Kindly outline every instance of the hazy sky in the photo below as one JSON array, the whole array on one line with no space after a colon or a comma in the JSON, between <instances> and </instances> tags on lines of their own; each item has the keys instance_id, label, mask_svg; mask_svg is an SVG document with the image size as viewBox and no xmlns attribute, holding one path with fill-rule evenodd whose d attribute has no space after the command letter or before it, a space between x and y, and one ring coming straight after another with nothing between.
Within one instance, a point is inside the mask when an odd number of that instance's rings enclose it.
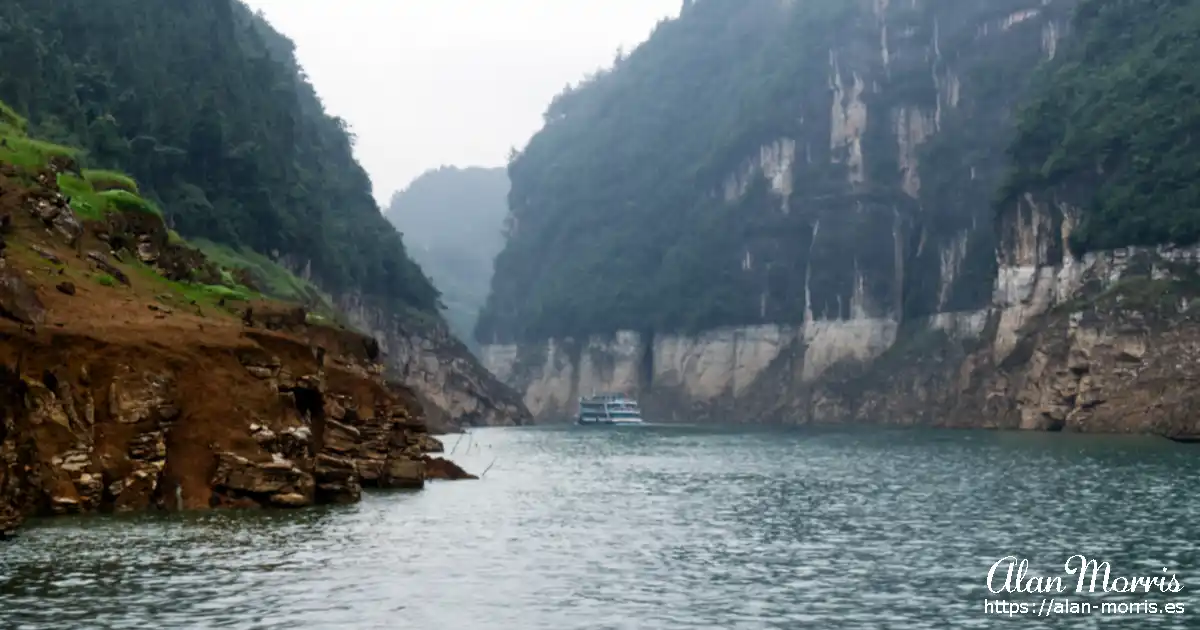
<instances>
[{"instance_id":1,"label":"hazy sky","mask_svg":"<svg viewBox=\"0 0 1200 630\"><path fill-rule=\"evenodd\" d=\"M330 113L347 119L358 138L356 155L372 177L376 198L382 203L423 171L444 164L502 166L511 147L521 148L538 128L547 103L565 86L599 67L609 65L619 45L628 51L646 38L660 18L677 15L682 0L246 0L252 8L262 10L272 24L295 42L299 59Z\"/></svg>"}]
</instances>

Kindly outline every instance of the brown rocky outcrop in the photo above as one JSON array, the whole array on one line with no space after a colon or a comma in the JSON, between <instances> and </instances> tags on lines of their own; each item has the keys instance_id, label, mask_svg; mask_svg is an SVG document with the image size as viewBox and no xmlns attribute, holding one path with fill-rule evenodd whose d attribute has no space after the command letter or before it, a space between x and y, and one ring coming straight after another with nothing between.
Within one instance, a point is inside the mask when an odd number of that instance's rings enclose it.
<instances>
[{"instance_id":1,"label":"brown rocky outcrop","mask_svg":"<svg viewBox=\"0 0 1200 630\"><path fill-rule=\"evenodd\" d=\"M455 463L443 458L425 456L424 460L426 467L426 478L437 480L474 480L480 478L467 472Z\"/></svg>"},{"instance_id":2,"label":"brown rocky outcrop","mask_svg":"<svg viewBox=\"0 0 1200 630\"><path fill-rule=\"evenodd\" d=\"M109 213L103 221L91 223L91 228L97 239L105 243L113 252L128 252L141 262L154 268L169 280L207 284L218 284L222 281L219 269L198 250L183 244L172 242L169 231L161 216L146 212Z\"/></svg>"},{"instance_id":3,"label":"brown rocky outcrop","mask_svg":"<svg viewBox=\"0 0 1200 630\"><path fill-rule=\"evenodd\" d=\"M171 277L162 265L173 249L157 216L93 225L75 240L50 228L41 214L40 196L16 194L0 172L0 215L12 217L12 229L0 266L0 400L0 537L10 536L23 517L103 511L180 510L237 507L295 508L315 504L357 502L364 487L421 488L427 479L425 453L441 447L429 434L421 406L411 389L386 379L378 342L351 330L308 324L304 311L263 301L247 318L170 293L172 286L153 274L135 273L130 253ZM101 272L124 279L118 284L97 281ZM73 291L58 290L69 282Z\"/></svg>"},{"instance_id":4,"label":"brown rocky outcrop","mask_svg":"<svg viewBox=\"0 0 1200 630\"><path fill-rule=\"evenodd\" d=\"M247 330L237 335L228 330L164 347L160 337L143 344L132 338L101 340L55 331L52 335L10 331L0 346L0 390L3 394L4 427L0 439L0 530L9 531L20 515L82 513L102 510L191 509L225 506L303 507L311 504L357 502L363 487L421 488L426 477L424 455L430 440L414 397L401 397L382 381L382 369L338 348L318 346L300 338L267 331Z\"/></svg>"},{"instance_id":5,"label":"brown rocky outcrop","mask_svg":"<svg viewBox=\"0 0 1200 630\"><path fill-rule=\"evenodd\" d=\"M39 297L27 284L19 271L11 267L0 259L0 316L19 322L27 324L42 324L45 318L45 309Z\"/></svg>"}]
</instances>

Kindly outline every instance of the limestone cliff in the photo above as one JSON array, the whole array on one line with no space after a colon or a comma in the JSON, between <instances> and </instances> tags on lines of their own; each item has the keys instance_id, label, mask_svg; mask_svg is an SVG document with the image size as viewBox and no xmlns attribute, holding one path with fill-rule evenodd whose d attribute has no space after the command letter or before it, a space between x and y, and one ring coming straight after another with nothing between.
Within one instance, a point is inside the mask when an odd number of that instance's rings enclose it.
<instances>
[{"instance_id":1,"label":"limestone cliff","mask_svg":"<svg viewBox=\"0 0 1200 630\"><path fill-rule=\"evenodd\" d=\"M700 0L596 83L565 95L547 114L547 125L509 169L513 179L508 246L498 259L493 291L479 328L485 366L523 394L536 417L564 419L579 395L594 390L624 390L638 395L655 418L805 421L853 416L839 383L864 391L864 370L880 365L905 349L953 339L963 357L992 334L1015 335L1014 316L992 300L998 274L1005 291L1009 272L998 264L992 200L1007 167L1004 152L1013 135L1013 114L1037 65L1055 57L1070 28L1071 0L761 3L742 5ZM689 134L709 134L707 144L672 136L647 141L672 144L673 153L711 151L695 170L701 182L654 181L647 172L672 177L663 166L639 162L630 170L596 173L571 171L583 149L556 143L586 124L599 125L596 112L628 112L641 106L653 123L630 116L630 125L680 127L689 96L683 91L659 96L680 111L639 100L636 77L652 74L651 63L700 64L727 87L711 99L743 98L734 119L750 122L725 129L690 129ZM544 239L566 242L563 223L593 198L580 196L575 178L596 182L595 196L618 181L647 182L647 190L608 197L595 210L612 216L607 222L594 217L561 261ZM614 140L636 132L605 132L626 162L647 156ZM719 48L728 43L730 56L717 59L697 49L692 58L674 47ZM534 325L549 313L576 324L565 329ZM601 258L590 251L594 242L616 244ZM649 241L634 240L657 226L669 226ZM760 37L723 40L740 30L755 31ZM763 83L774 86L771 98L758 102ZM709 27L715 39L686 39ZM595 112L582 103L589 93L598 101ZM604 323L590 317L596 312L613 313ZM736 52L757 45L759 57Z\"/></svg>"},{"instance_id":2,"label":"limestone cliff","mask_svg":"<svg viewBox=\"0 0 1200 630\"><path fill-rule=\"evenodd\" d=\"M1160 245L1175 238L1195 242L1196 157L1188 141L1195 84L1184 71L1199 60L1194 11L1180 3L1095 0L727 3L699 0L609 74L562 96L547 114L547 126L509 169L514 179L509 246L500 259L482 332L488 368L521 391L535 415L565 420L579 395L598 389L637 393L653 421L852 422L1195 435L1200 427L1191 416L1200 330L1196 326L1197 248ZM632 168L606 170L573 154L571 145L586 145L587 126L598 128ZM635 134L672 149L655 154L662 160L708 153L682 181L648 158L654 148L613 140ZM700 144L657 117L723 122L705 107L734 97L733 123L686 130L708 140ZM578 207L593 211L566 260L548 259ZM667 83L651 101L637 88L648 75ZM537 323L547 312L573 323L566 331ZM707 105L692 105L682 95L701 85ZM617 245L596 256L588 241ZM682 88L657 63L686 78ZM552 291L522 284L532 277Z\"/></svg>"},{"instance_id":3,"label":"limestone cliff","mask_svg":"<svg viewBox=\"0 0 1200 630\"><path fill-rule=\"evenodd\" d=\"M1038 430L1153 433L1171 436L1191 436L1200 432L1200 424L1192 414L1200 338L1195 305L1200 292L1200 249L1164 246L1095 252L1076 259L1065 248L1077 210L1065 205L1038 203L1029 196L1004 216L1000 271L995 286L994 306L978 314L980 326L951 335L924 329L910 343L894 346L880 360L838 376L784 410L785 416L818 422L853 421Z\"/></svg>"},{"instance_id":4,"label":"limestone cliff","mask_svg":"<svg viewBox=\"0 0 1200 630\"><path fill-rule=\"evenodd\" d=\"M339 309L348 315L351 324L379 339L389 373L414 391L433 426L445 429L466 426L507 426L532 424L533 417L518 393L487 370L476 356L440 322L398 317L384 309L369 306L357 295L345 295L338 301Z\"/></svg>"}]
</instances>

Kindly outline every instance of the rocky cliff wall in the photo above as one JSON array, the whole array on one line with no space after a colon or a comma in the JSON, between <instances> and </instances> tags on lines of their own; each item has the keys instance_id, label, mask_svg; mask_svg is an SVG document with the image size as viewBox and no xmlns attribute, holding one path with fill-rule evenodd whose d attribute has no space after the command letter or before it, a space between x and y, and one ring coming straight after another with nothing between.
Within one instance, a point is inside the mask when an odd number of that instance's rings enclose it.
<instances>
[{"instance_id":1,"label":"rocky cliff wall","mask_svg":"<svg viewBox=\"0 0 1200 630\"><path fill-rule=\"evenodd\" d=\"M467 426L507 426L531 424L535 420L517 391L496 378L464 344L450 332L444 323L407 321L382 309L370 306L357 295L343 295L338 301L338 309L348 315L351 324L378 339L390 374L413 390L421 404L431 425L443 429Z\"/></svg>"},{"instance_id":2,"label":"rocky cliff wall","mask_svg":"<svg viewBox=\"0 0 1200 630\"><path fill-rule=\"evenodd\" d=\"M1059 431L1136 432L1178 436L1195 435L1200 425L1191 414L1196 379L1195 358L1200 340L1195 299L1200 296L1200 247L1125 248L1074 257L1064 248L1079 211L1064 203L1027 196L1006 211L1001 222L1004 235L993 306L980 314L985 323L977 336L918 335L915 342L895 346L877 363L865 365L793 402L789 416L800 421L852 421Z\"/></svg>"},{"instance_id":3,"label":"rocky cliff wall","mask_svg":"<svg viewBox=\"0 0 1200 630\"><path fill-rule=\"evenodd\" d=\"M702 252L706 275L691 282L694 295L716 285L738 323L694 332L657 332L653 321L612 334L568 336L533 342L496 336L483 353L488 368L523 392L530 410L543 418L565 419L573 412L576 397L594 390L622 390L640 396L652 420L783 422L857 422L1189 435L1198 431L1188 413L1195 382L1197 249L1164 247L1110 249L1076 257L1067 252L1102 167L1010 196L997 217L995 203L1012 163L1007 152L1016 131L1015 113L1040 65L1080 51L1071 47L1073 1L905 2L846 3L820 84L800 72L812 100L794 104L795 120L771 124L774 134L751 150L708 193L725 204L721 226L731 237ZM784 10L815 11L827 5L783 3Z\"/></svg>"},{"instance_id":4,"label":"rocky cliff wall","mask_svg":"<svg viewBox=\"0 0 1200 630\"><path fill-rule=\"evenodd\" d=\"M629 332L576 344L557 342L537 348L491 346L484 358L492 370L522 387L531 410L547 419L565 419L573 410L574 398L593 389L628 391L641 395L652 420L770 422L801 424L843 422L1062 431L1141 432L1177 436L1200 435L1200 423L1192 414L1200 371L1200 247L1127 248L1072 257L1064 246L1078 211L1063 203L1039 202L1027 195L1001 221L1003 237L991 305L981 310L941 314L904 323L903 328L886 329L871 321L854 326L713 331L701 337L651 339Z\"/></svg>"},{"instance_id":5,"label":"rocky cliff wall","mask_svg":"<svg viewBox=\"0 0 1200 630\"><path fill-rule=\"evenodd\" d=\"M398 313L375 303L358 292L332 290L333 306L344 315L348 324L378 340L389 376L402 382L414 391L424 410L427 421L435 432L448 432L466 426L517 426L531 424L534 419L519 393L490 372L462 341L452 334L445 322L422 313ZM280 261L299 277L313 282L309 263L298 258Z\"/></svg>"},{"instance_id":6,"label":"rocky cliff wall","mask_svg":"<svg viewBox=\"0 0 1200 630\"><path fill-rule=\"evenodd\" d=\"M734 276L740 323L694 333L629 329L609 334L490 344L481 350L485 366L524 395L525 403L538 418L562 418L570 413L577 397L594 389L636 392L659 416L683 419L734 413L755 417L779 414L784 401L860 370L900 347L926 343L934 336L973 344L994 329L1012 338L1023 310L1011 310L999 324L992 322L995 289L1020 293L1024 276L998 261L992 200L1005 168L1003 157L1026 76L1041 62L1053 57L1069 27L1070 0L849 3L852 19L840 23L845 32L827 50L819 85L807 85L810 96L795 104L798 116L775 127L781 133L754 148L710 192L724 202L730 233L743 235L733 251L709 251L705 256L726 261L712 283Z\"/></svg>"}]
</instances>

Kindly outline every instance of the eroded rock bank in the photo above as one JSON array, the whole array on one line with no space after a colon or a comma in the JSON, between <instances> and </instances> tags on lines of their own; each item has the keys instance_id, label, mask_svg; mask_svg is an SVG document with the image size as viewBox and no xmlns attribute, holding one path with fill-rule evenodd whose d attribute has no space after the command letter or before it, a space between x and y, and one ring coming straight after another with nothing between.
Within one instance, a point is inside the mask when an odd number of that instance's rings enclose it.
<instances>
[{"instance_id":1,"label":"eroded rock bank","mask_svg":"<svg viewBox=\"0 0 1200 630\"><path fill-rule=\"evenodd\" d=\"M363 487L421 488L425 483L426 452L435 449L415 398L405 389L384 383L382 366L371 360L373 341L349 332L315 329L307 340L254 327L241 332L169 342L171 331L106 339L68 333L5 331L0 348L0 387L4 417L0 438L0 510L7 532L24 515L239 506L293 507L358 501Z\"/></svg>"},{"instance_id":2,"label":"eroded rock bank","mask_svg":"<svg viewBox=\"0 0 1200 630\"><path fill-rule=\"evenodd\" d=\"M103 220L81 221L55 187L53 170L34 176L12 170L0 171L0 355L0 537L11 535L23 519L36 515L78 514L102 511L183 510L235 507L287 508L358 501L364 487L421 489L427 479L469 478L468 474L428 454L444 450L429 430L420 402L410 388L388 379L379 342L349 329L314 323L303 308L264 300L247 303L236 293L205 284L205 278L222 273L198 251L172 241L160 217L154 214L111 214Z\"/></svg>"}]
</instances>

